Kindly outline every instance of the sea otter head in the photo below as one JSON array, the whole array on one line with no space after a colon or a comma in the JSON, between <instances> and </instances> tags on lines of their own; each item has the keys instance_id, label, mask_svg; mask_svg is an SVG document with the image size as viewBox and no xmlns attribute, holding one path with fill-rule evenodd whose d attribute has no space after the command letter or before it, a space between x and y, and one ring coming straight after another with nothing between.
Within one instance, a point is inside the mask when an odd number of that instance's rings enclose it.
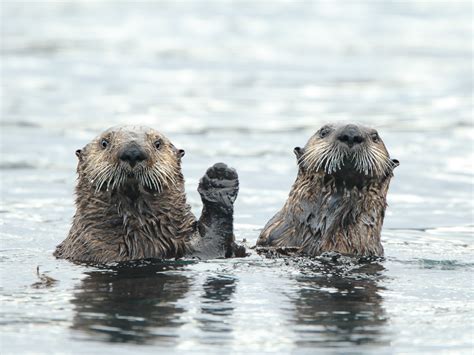
<instances>
[{"instance_id":1,"label":"sea otter head","mask_svg":"<svg viewBox=\"0 0 474 355\"><path fill-rule=\"evenodd\" d=\"M391 176L394 168L399 165L399 160L391 159L384 143L375 129L353 124L337 125L328 124L319 129L309 140L304 148L295 147L295 151L301 173L318 174L327 179L332 179L347 186L364 186L373 181L381 181Z\"/></svg>"},{"instance_id":2,"label":"sea otter head","mask_svg":"<svg viewBox=\"0 0 474 355\"><path fill-rule=\"evenodd\" d=\"M102 133L83 148L75 151L79 161L78 166L79 180L84 182L91 186L96 192L121 188L136 187L158 192L177 184L182 178L180 163L185 150L176 149L172 143L162 134L151 128L140 126L121 126L110 128Z\"/></svg>"}]
</instances>

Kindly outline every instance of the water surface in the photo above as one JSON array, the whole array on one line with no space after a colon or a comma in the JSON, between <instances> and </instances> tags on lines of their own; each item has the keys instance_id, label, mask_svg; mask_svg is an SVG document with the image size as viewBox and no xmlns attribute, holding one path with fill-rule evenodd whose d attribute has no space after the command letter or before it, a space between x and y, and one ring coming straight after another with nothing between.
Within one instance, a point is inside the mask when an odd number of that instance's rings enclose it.
<instances>
[{"instance_id":1,"label":"water surface","mask_svg":"<svg viewBox=\"0 0 474 355\"><path fill-rule=\"evenodd\" d=\"M206 353L311 352L316 350L339 353L471 353L473 349L473 235L472 14L471 2L283 2L120 2L2 2L2 88L0 172L1 352L77 353L184 351ZM196 184L208 166L222 160L239 170L241 185L235 217L237 239L254 244L264 223L282 206L297 172L292 147L302 145L323 123L336 121L360 122L378 128L392 156L401 162L392 181L383 233L386 261L361 264L331 264L324 261L266 259L256 255L243 259L197 262L153 262L105 268L79 266L52 257L53 248L66 237L74 211L75 151L108 126L125 123L147 124L163 131L178 147L186 149L183 165L189 201L197 215L201 208ZM37 269L58 281L46 287L38 287Z\"/></svg>"}]
</instances>

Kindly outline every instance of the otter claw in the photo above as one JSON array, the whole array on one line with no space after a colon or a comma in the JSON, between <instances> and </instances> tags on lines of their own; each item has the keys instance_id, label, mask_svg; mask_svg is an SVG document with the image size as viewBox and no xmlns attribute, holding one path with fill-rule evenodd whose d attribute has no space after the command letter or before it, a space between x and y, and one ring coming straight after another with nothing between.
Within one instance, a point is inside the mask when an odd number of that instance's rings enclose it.
<instances>
[{"instance_id":1,"label":"otter claw","mask_svg":"<svg viewBox=\"0 0 474 355\"><path fill-rule=\"evenodd\" d=\"M207 170L205 175L201 178L198 189L203 202L208 202L220 204L227 206L231 206L234 202L237 196L239 187L238 175L235 169L229 167L223 163L215 164Z\"/></svg>"}]
</instances>

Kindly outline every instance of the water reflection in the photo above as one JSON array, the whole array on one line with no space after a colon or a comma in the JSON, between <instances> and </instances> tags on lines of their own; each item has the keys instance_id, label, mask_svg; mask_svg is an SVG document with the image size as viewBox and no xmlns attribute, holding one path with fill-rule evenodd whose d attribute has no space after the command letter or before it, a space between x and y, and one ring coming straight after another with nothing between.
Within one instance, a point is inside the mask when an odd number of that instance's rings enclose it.
<instances>
[{"instance_id":1,"label":"water reflection","mask_svg":"<svg viewBox=\"0 0 474 355\"><path fill-rule=\"evenodd\" d=\"M177 330L184 322L180 320L180 316L185 310L177 305L177 301L184 297L189 289L189 278L181 271L184 265L171 263L148 263L148 264L123 267L88 272L77 289L71 302L75 305L75 313L72 328L86 333L87 337L96 340L112 342L145 344L159 340L162 345L173 344L177 341Z\"/></svg>"},{"instance_id":2,"label":"water reflection","mask_svg":"<svg viewBox=\"0 0 474 355\"><path fill-rule=\"evenodd\" d=\"M383 299L379 292L383 289L379 284L384 267L378 263L372 264L365 264L355 269L347 270L345 266L341 268L330 265L315 265L309 268L305 267L304 275L297 278L299 288L297 295L294 299L295 310L294 323L299 346L318 346L337 347L355 345L382 345L388 343L384 331L388 318L383 307Z\"/></svg>"},{"instance_id":3,"label":"water reflection","mask_svg":"<svg viewBox=\"0 0 474 355\"><path fill-rule=\"evenodd\" d=\"M207 334L203 342L213 344L223 344L228 342L232 337L232 326L230 319L234 311L234 306L232 302L232 297L236 290L236 280L233 276L225 275L212 276L207 278L203 286L204 293L201 297L201 315L198 319L200 329Z\"/></svg>"}]
</instances>

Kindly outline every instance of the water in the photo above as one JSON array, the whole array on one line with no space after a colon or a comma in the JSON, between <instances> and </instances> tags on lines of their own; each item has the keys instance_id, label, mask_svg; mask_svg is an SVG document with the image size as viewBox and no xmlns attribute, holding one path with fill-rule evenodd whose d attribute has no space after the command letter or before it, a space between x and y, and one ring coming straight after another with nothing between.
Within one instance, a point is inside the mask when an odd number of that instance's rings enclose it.
<instances>
[{"instance_id":1,"label":"water","mask_svg":"<svg viewBox=\"0 0 474 355\"><path fill-rule=\"evenodd\" d=\"M2 2L1 208L1 352L5 354L29 353L180 352L216 353L309 352L360 353L471 353L473 349L473 235L472 12L471 2L315 2L272 2L114 2ZM388 197L389 206L382 236L387 260L361 265L346 264L328 265L323 261L265 259L256 255L245 259L157 263L105 269L75 265L52 257L53 248L66 237L74 210L75 151L108 126L124 123L148 124L162 131L179 147L187 150L183 163L189 201L197 215L200 207L196 184L208 166L219 160L238 168L242 187L236 204L236 237L254 245L263 224L281 207L297 172L292 147L302 145L324 122L357 121L378 128L392 156L400 160ZM37 283L36 266L41 273L57 280L47 287Z\"/></svg>"}]
</instances>

